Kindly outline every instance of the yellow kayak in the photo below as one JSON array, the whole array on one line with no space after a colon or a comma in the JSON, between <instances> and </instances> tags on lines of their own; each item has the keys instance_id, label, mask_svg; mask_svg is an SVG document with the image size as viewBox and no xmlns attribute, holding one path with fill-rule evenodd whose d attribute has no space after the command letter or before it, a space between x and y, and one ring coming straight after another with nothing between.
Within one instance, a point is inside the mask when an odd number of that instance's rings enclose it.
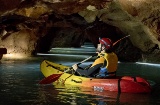
<instances>
[{"instance_id":1,"label":"yellow kayak","mask_svg":"<svg viewBox=\"0 0 160 105\"><path fill-rule=\"evenodd\" d=\"M63 65L55 63L50 61L45 60L41 63L40 67L41 71L46 78L51 77L55 79L54 84L66 84L75 86L86 87L103 90L113 91L120 92L137 93L147 93L151 92L151 87L149 83L144 79L140 77L134 77L126 76L104 79L93 78L89 77L85 77L77 76L71 73L69 73L63 72L66 70L70 68L70 67Z\"/></svg>"}]
</instances>

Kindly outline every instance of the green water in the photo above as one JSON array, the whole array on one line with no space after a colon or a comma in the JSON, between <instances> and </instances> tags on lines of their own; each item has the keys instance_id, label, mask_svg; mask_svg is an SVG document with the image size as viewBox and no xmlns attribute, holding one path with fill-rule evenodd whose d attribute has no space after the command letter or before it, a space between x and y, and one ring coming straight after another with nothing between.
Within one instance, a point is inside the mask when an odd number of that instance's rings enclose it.
<instances>
[{"instance_id":1,"label":"green water","mask_svg":"<svg viewBox=\"0 0 160 105\"><path fill-rule=\"evenodd\" d=\"M89 44L88 47L84 46L80 49L69 48L53 49L47 54L40 54L36 57L32 57L28 59L18 60L2 60L0 64L0 105L159 105L160 103L160 64L148 64L134 63L136 62L130 63L119 63L118 66L117 75L141 76L149 81L153 86L152 92L148 94L138 94L124 93L118 94L117 92L103 91L69 86L63 86L55 85L57 86L49 85L39 85L38 82L44 77L40 71L40 63L45 59L58 63L65 65L70 66L81 61L85 59L94 53L95 48ZM80 65L83 66L88 65L92 63L93 59L92 59ZM79 53L76 52L81 52Z\"/></svg>"},{"instance_id":2,"label":"green water","mask_svg":"<svg viewBox=\"0 0 160 105\"><path fill-rule=\"evenodd\" d=\"M137 94L123 93L119 94L116 92L103 91L103 92L97 90L68 86L63 86L43 85L39 85L38 82L42 79L44 78L41 72L40 71L40 65L41 61L45 58L46 59L55 61L55 60L54 57L47 57L41 56L43 57L32 58L24 60L15 60L1 61L0 68L0 105L54 105L108 105L159 105L160 103L160 75L159 77L160 69L160 65L150 64L127 63L119 63L119 65L117 73L118 75L122 75L141 76L148 80L152 81L153 83L157 83L154 87L152 93L146 94ZM56 61L58 63L64 64L69 66L75 63L79 60L79 61L84 58L79 59L77 58L74 59L69 57L68 58L66 57L63 62L62 59ZM92 62L86 62L84 65L91 63Z\"/></svg>"}]
</instances>

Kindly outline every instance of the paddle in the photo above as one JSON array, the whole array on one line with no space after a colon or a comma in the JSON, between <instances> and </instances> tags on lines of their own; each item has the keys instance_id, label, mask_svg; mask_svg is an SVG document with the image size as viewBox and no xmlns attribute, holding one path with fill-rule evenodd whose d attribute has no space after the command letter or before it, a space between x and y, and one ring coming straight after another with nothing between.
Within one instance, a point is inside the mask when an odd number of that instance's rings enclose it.
<instances>
[{"instance_id":1,"label":"paddle","mask_svg":"<svg viewBox=\"0 0 160 105\"><path fill-rule=\"evenodd\" d=\"M119 42L124 39L130 36L131 35L128 35L120 39L113 43L113 47L114 46Z\"/></svg>"},{"instance_id":2,"label":"paddle","mask_svg":"<svg viewBox=\"0 0 160 105\"><path fill-rule=\"evenodd\" d=\"M53 74L43 79L38 83L40 84L50 84L54 82L59 79L60 76L66 72L70 71L72 68L71 66L70 68L67 68L69 69L60 74ZM88 60L97 55L98 54L93 54L95 55L90 56L82 61L76 64L79 65Z\"/></svg>"},{"instance_id":3,"label":"paddle","mask_svg":"<svg viewBox=\"0 0 160 105\"><path fill-rule=\"evenodd\" d=\"M43 79L38 83L40 84L49 84L54 82L59 79L59 78L63 73L67 72L72 69L72 67L70 68L64 72L60 74L53 74ZM97 55L98 54L95 54L89 57L77 64L78 65L79 65L93 57ZM128 35L120 39L113 43L113 47L114 46L123 39L124 39L130 36L131 35Z\"/></svg>"}]
</instances>

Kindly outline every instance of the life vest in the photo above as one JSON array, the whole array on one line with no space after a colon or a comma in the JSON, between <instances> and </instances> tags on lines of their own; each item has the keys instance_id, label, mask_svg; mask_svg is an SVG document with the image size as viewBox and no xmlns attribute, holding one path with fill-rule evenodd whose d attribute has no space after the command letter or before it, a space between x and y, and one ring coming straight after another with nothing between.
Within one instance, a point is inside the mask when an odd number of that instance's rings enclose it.
<instances>
[{"instance_id":1,"label":"life vest","mask_svg":"<svg viewBox=\"0 0 160 105\"><path fill-rule=\"evenodd\" d=\"M108 74L112 74L113 72L114 76L117 69L118 63L118 58L116 54L112 52L113 53L101 53L97 56L99 56L99 58L97 58L94 62L91 67L95 66L95 65L103 63L103 67L106 67L108 71Z\"/></svg>"}]
</instances>

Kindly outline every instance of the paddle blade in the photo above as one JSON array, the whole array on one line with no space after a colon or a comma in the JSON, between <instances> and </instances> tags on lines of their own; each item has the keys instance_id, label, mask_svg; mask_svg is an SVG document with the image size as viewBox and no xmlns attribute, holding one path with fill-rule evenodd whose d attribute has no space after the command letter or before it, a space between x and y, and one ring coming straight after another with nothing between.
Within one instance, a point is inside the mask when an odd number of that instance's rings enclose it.
<instances>
[{"instance_id":1,"label":"paddle blade","mask_svg":"<svg viewBox=\"0 0 160 105\"><path fill-rule=\"evenodd\" d=\"M59 77L63 74L53 74L43 79L38 83L40 84L50 84L54 82L59 79Z\"/></svg>"}]
</instances>

